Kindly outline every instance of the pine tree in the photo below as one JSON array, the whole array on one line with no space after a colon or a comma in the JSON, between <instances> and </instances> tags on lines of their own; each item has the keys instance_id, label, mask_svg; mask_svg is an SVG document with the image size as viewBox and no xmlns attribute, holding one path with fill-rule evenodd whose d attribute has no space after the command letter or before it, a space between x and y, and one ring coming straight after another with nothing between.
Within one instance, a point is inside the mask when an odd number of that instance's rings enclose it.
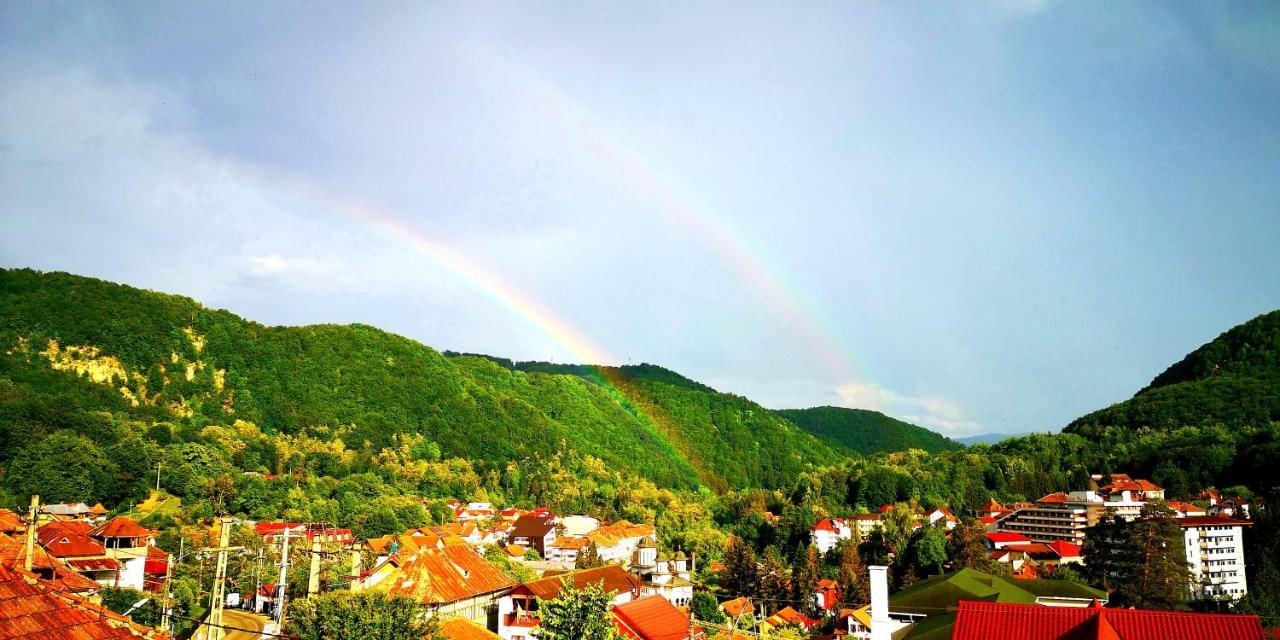
<instances>
[{"instance_id":1,"label":"pine tree","mask_svg":"<svg viewBox=\"0 0 1280 640\"><path fill-rule=\"evenodd\" d=\"M817 602L815 596L817 589L817 584L821 577L821 568L819 555L816 547L809 545L801 561L796 566L793 573L791 600L804 604L797 607L804 613L808 615L817 615Z\"/></svg>"},{"instance_id":2,"label":"pine tree","mask_svg":"<svg viewBox=\"0 0 1280 640\"><path fill-rule=\"evenodd\" d=\"M960 525L953 530L951 536L949 554L952 568L956 570L967 568L983 571L989 571L991 563L988 551L984 542L985 527L979 520L968 518L961 521Z\"/></svg>"},{"instance_id":3,"label":"pine tree","mask_svg":"<svg viewBox=\"0 0 1280 640\"><path fill-rule=\"evenodd\" d=\"M770 546L766 550L760 565L759 585L759 597L762 613L768 613L777 611L785 606L784 602L790 599L787 570L780 553L776 547Z\"/></svg>"},{"instance_id":4,"label":"pine tree","mask_svg":"<svg viewBox=\"0 0 1280 640\"><path fill-rule=\"evenodd\" d=\"M1185 609L1190 575L1183 548L1183 534L1172 509L1162 501L1153 501L1144 506L1140 518L1127 526L1127 546L1131 560L1122 567L1123 572L1118 583L1115 598L1120 604L1142 609Z\"/></svg>"},{"instance_id":5,"label":"pine tree","mask_svg":"<svg viewBox=\"0 0 1280 640\"><path fill-rule=\"evenodd\" d=\"M759 564L755 554L738 536L731 536L728 545L724 558L725 569L723 584L724 589L731 594L752 597L759 595L760 587Z\"/></svg>"},{"instance_id":6,"label":"pine tree","mask_svg":"<svg viewBox=\"0 0 1280 640\"><path fill-rule=\"evenodd\" d=\"M580 570L600 567L605 564L600 557L597 545L592 540L583 551L578 556L574 568Z\"/></svg>"},{"instance_id":7,"label":"pine tree","mask_svg":"<svg viewBox=\"0 0 1280 640\"><path fill-rule=\"evenodd\" d=\"M838 570L837 581L840 587L842 603L855 608L869 603L870 599L868 580L868 571L861 554L858 541L856 537L852 540L841 542L841 558Z\"/></svg>"}]
</instances>

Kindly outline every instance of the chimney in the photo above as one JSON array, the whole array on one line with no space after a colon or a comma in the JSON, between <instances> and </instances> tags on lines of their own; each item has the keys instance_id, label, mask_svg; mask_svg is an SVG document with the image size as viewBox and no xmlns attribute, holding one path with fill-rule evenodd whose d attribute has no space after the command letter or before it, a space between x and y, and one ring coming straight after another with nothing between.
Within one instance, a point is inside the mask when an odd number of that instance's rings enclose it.
<instances>
[{"instance_id":1,"label":"chimney","mask_svg":"<svg viewBox=\"0 0 1280 640\"><path fill-rule=\"evenodd\" d=\"M883 566L869 566L871 605L871 640L890 640L891 636L889 612L887 573L889 567Z\"/></svg>"}]
</instances>

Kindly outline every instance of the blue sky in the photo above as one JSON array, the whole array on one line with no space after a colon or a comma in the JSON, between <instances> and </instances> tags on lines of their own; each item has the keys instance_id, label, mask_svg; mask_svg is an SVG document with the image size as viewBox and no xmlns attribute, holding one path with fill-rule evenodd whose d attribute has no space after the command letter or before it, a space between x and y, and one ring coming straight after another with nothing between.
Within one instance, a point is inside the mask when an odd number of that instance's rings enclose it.
<instances>
[{"instance_id":1,"label":"blue sky","mask_svg":"<svg viewBox=\"0 0 1280 640\"><path fill-rule=\"evenodd\" d=\"M0 264L79 273L190 296L265 323L366 322L448 349L566 362L576 355L459 273L341 210L359 202L451 251L536 302L618 363L650 361L775 408L835 404L879 409L953 435L1054 429L1082 413L1125 398L1186 352L1233 325L1280 306L1280 5L1273 3L1004 2L747 4L559 3L9 3L0 8Z\"/></svg>"}]
</instances>

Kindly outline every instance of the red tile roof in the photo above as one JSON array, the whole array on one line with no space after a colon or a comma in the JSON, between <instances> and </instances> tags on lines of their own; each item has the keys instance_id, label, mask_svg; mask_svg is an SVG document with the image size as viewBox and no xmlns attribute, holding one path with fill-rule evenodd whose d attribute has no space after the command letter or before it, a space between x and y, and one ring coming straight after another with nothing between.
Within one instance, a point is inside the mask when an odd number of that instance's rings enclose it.
<instances>
[{"instance_id":1,"label":"red tile roof","mask_svg":"<svg viewBox=\"0 0 1280 640\"><path fill-rule=\"evenodd\" d=\"M744 613L754 613L755 609L753 605L747 597L739 597L732 600L726 601L721 605L727 615L731 618L737 618Z\"/></svg>"},{"instance_id":2,"label":"red tile roof","mask_svg":"<svg viewBox=\"0 0 1280 640\"><path fill-rule=\"evenodd\" d=\"M16 513L8 509L0 508L0 533L16 533L22 531L25 527L20 516Z\"/></svg>"},{"instance_id":3,"label":"red tile roof","mask_svg":"<svg viewBox=\"0 0 1280 640\"><path fill-rule=\"evenodd\" d=\"M817 532L818 531L825 531L834 533L838 533L839 529L831 519L823 519L818 522L812 527L811 531Z\"/></svg>"},{"instance_id":4,"label":"red tile roof","mask_svg":"<svg viewBox=\"0 0 1280 640\"><path fill-rule=\"evenodd\" d=\"M132 623L129 619L109 611L78 596L53 590L32 574L0 567L0 638L31 640L101 640L125 638L166 638L170 637L153 629Z\"/></svg>"},{"instance_id":5,"label":"red tile roof","mask_svg":"<svg viewBox=\"0 0 1280 640\"><path fill-rule=\"evenodd\" d=\"M1264 640L1260 619L1256 615L1204 614L1124 609L1105 609L1095 605L1088 608L1045 607L1040 605L960 601L951 640L987 640L991 638L1010 640L1164 640L1175 638L1182 640Z\"/></svg>"},{"instance_id":6,"label":"red tile roof","mask_svg":"<svg viewBox=\"0 0 1280 640\"><path fill-rule=\"evenodd\" d=\"M102 556L106 554L105 548L101 543L85 534L80 532L81 527L72 522L53 522L40 527L37 533L40 543L53 555L60 558L94 556Z\"/></svg>"},{"instance_id":7,"label":"red tile roof","mask_svg":"<svg viewBox=\"0 0 1280 640\"><path fill-rule=\"evenodd\" d=\"M501 640L500 637L468 619L458 617L443 621L440 626L440 634L447 640Z\"/></svg>"},{"instance_id":8,"label":"red tile roof","mask_svg":"<svg viewBox=\"0 0 1280 640\"><path fill-rule=\"evenodd\" d=\"M437 549L424 549L405 562L393 576L383 582L390 593L411 597L428 604L448 603L505 589L515 584L511 579L469 547L445 547Z\"/></svg>"},{"instance_id":9,"label":"red tile roof","mask_svg":"<svg viewBox=\"0 0 1280 640\"><path fill-rule=\"evenodd\" d=\"M1077 544L1072 543L1061 540L1056 540L1048 544L1058 556L1063 558L1074 557L1080 557L1082 554L1082 546Z\"/></svg>"},{"instance_id":10,"label":"red tile roof","mask_svg":"<svg viewBox=\"0 0 1280 640\"><path fill-rule=\"evenodd\" d=\"M993 543L1028 543L1032 541L1022 534L1014 532L989 532L984 534L987 540Z\"/></svg>"},{"instance_id":11,"label":"red tile roof","mask_svg":"<svg viewBox=\"0 0 1280 640\"><path fill-rule=\"evenodd\" d=\"M684 640L689 638L689 616L661 596L653 595L615 607L612 612L619 632L624 638L635 640ZM704 637L700 630L695 630L694 638Z\"/></svg>"},{"instance_id":12,"label":"red tile roof","mask_svg":"<svg viewBox=\"0 0 1280 640\"><path fill-rule=\"evenodd\" d=\"M1056 492L1047 495L1039 499L1037 502L1042 503L1063 503L1067 502L1069 498L1068 494L1061 492Z\"/></svg>"},{"instance_id":13,"label":"red tile roof","mask_svg":"<svg viewBox=\"0 0 1280 640\"><path fill-rule=\"evenodd\" d=\"M123 516L119 516L107 522L93 530L90 535L100 538L146 538L154 536L154 532L144 528L129 518Z\"/></svg>"},{"instance_id":14,"label":"red tile roof","mask_svg":"<svg viewBox=\"0 0 1280 640\"><path fill-rule=\"evenodd\" d=\"M606 593L615 594L626 592L638 593L641 586L639 578L614 563L603 566L540 579L528 582L516 587L517 592L527 592L544 601L557 598L561 590L566 584L571 585L576 589L581 589L591 585L601 586Z\"/></svg>"}]
</instances>

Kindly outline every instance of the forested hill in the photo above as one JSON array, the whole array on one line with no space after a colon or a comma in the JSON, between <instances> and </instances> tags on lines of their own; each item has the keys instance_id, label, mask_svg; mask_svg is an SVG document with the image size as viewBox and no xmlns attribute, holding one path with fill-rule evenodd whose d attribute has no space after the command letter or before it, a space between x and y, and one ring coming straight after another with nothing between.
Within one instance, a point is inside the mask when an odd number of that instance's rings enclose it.
<instances>
[{"instance_id":1,"label":"forested hill","mask_svg":"<svg viewBox=\"0 0 1280 640\"><path fill-rule=\"evenodd\" d=\"M1065 430L1069 432L1094 433L1101 427L1112 427L1172 429L1184 426L1221 424L1231 427L1261 426L1280 419L1280 311L1272 311L1232 328L1172 365L1130 399L1074 420Z\"/></svg>"},{"instance_id":2,"label":"forested hill","mask_svg":"<svg viewBox=\"0 0 1280 640\"><path fill-rule=\"evenodd\" d=\"M597 457L608 470L647 477L663 487L688 488L703 484L718 488L784 487L809 465L838 463L843 454L747 399L717 391L652 365L611 369L511 363L500 359L441 353L414 341L364 325L268 327L188 299L72 275L0 269L0 465L8 467L19 444L64 429L92 438L85 415L105 411L145 424L162 424L179 439L197 441L206 427L245 421L268 433L338 438L350 455L394 449L398 436L421 433L446 457L466 458L481 472L502 470L512 461L552 457L564 451ZM273 452L253 458L264 471L277 471Z\"/></svg>"},{"instance_id":3,"label":"forested hill","mask_svg":"<svg viewBox=\"0 0 1280 640\"><path fill-rule=\"evenodd\" d=\"M805 409L779 410L775 412L806 431L837 447L864 455L880 452L903 451L910 449L920 449L932 452L959 449L960 445L933 431L869 410L825 406Z\"/></svg>"}]
</instances>

